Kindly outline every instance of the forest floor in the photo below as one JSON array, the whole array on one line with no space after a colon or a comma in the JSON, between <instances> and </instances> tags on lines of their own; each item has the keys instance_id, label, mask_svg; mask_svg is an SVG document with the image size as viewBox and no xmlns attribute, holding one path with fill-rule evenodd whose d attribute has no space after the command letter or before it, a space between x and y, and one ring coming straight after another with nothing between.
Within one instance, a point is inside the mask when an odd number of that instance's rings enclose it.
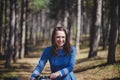
<instances>
[{"instance_id":1,"label":"forest floor","mask_svg":"<svg viewBox=\"0 0 120 80\"><path fill-rule=\"evenodd\" d=\"M99 48L98 55L96 57L89 59L87 59L89 49L82 49L81 48L80 53L81 54L77 55L77 60L76 64L74 68L74 72L76 76L77 80L120 80L120 46L117 50L116 57L116 61L118 61L114 64L110 65L106 64L107 56L107 52L108 54L107 50L103 51L100 49ZM4 66L5 60L0 60L0 80L6 80L4 79L9 80L5 78L19 78L21 80L29 80L30 76L39 60L39 58L43 49L45 48L43 47L35 47L31 49L29 53L29 56L25 56L25 58L21 59L19 59L17 63L12 64L12 66L8 68L4 68ZM50 68L49 63L47 63L42 73L42 75L49 75L50 73ZM17 80L19 79L14 79Z\"/></svg>"}]
</instances>

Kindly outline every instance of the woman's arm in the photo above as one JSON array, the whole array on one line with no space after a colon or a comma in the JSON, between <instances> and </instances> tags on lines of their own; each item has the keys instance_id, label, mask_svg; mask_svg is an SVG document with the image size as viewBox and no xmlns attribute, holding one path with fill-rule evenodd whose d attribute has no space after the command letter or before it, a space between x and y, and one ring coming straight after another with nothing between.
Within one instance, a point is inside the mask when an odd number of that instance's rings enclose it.
<instances>
[{"instance_id":1,"label":"woman's arm","mask_svg":"<svg viewBox=\"0 0 120 80\"><path fill-rule=\"evenodd\" d=\"M43 52L43 53L34 71L31 76L31 78L35 78L39 76L43 69L48 59L48 48L46 48Z\"/></svg>"},{"instance_id":2,"label":"woman's arm","mask_svg":"<svg viewBox=\"0 0 120 80\"><path fill-rule=\"evenodd\" d=\"M70 60L69 65L65 68L63 68L63 69L58 72L60 72L60 76L66 75L73 70L74 67L76 62L76 51L75 47L72 46L72 48Z\"/></svg>"}]
</instances>

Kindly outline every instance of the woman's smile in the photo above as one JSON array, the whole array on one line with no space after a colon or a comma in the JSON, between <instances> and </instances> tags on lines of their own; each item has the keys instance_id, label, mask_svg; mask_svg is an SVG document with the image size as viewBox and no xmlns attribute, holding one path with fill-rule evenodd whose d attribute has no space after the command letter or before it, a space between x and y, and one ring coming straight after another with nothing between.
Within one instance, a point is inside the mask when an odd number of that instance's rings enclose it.
<instances>
[{"instance_id":1,"label":"woman's smile","mask_svg":"<svg viewBox=\"0 0 120 80\"><path fill-rule=\"evenodd\" d=\"M65 45L66 37L64 31L57 31L56 34L55 39L56 45L57 43L58 48L63 48L64 43Z\"/></svg>"}]
</instances>

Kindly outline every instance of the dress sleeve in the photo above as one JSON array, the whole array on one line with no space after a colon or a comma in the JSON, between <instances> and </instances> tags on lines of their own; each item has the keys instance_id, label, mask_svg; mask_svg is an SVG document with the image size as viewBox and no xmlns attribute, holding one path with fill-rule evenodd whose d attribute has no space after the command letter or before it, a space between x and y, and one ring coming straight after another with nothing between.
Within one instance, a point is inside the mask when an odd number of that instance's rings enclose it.
<instances>
[{"instance_id":1,"label":"dress sleeve","mask_svg":"<svg viewBox=\"0 0 120 80\"><path fill-rule=\"evenodd\" d=\"M75 47L72 46L72 51L71 52L69 65L65 68L62 68L64 69L57 71L60 72L61 75L59 76L63 76L66 75L72 71L73 71L74 65L75 67L76 59L76 51Z\"/></svg>"},{"instance_id":2,"label":"dress sleeve","mask_svg":"<svg viewBox=\"0 0 120 80\"><path fill-rule=\"evenodd\" d=\"M43 52L41 57L36 67L31 76L33 78L34 78L38 77L44 68L45 65L48 59L48 53L49 51L48 50L50 49L46 48Z\"/></svg>"}]
</instances>

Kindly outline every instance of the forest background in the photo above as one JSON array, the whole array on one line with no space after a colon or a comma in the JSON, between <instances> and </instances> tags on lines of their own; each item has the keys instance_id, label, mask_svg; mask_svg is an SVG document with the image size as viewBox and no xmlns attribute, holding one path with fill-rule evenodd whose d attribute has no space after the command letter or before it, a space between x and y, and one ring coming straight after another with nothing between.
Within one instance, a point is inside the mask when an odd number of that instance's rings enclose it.
<instances>
[{"instance_id":1,"label":"forest background","mask_svg":"<svg viewBox=\"0 0 120 80\"><path fill-rule=\"evenodd\" d=\"M7 77L25 77L29 78L42 52L45 47L51 44L51 33L54 27L60 26L64 26L68 33L71 44L75 46L77 51L77 57L75 69L74 71L76 75L78 80L119 80L120 78L120 0L0 0L0 78L3 79ZM25 70L24 73L19 73L22 71L20 70ZM45 73L50 72L45 70L46 71L42 73ZM24 75L26 74L27 76Z\"/></svg>"}]
</instances>

